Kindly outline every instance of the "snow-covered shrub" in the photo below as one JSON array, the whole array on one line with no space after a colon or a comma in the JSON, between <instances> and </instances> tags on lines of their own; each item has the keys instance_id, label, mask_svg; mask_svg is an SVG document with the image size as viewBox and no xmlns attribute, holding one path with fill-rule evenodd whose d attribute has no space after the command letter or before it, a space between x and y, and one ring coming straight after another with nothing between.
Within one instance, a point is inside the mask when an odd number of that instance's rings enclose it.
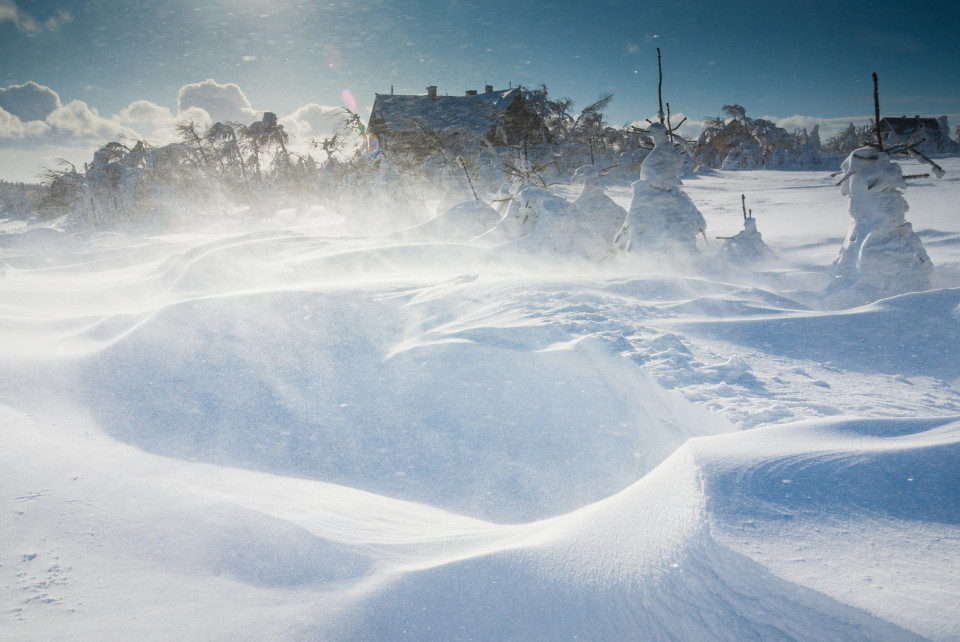
<instances>
[{"instance_id":1,"label":"snow-covered shrub","mask_svg":"<svg viewBox=\"0 0 960 642\"><path fill-rule=\"evenodd\" d=\"M612 253L612 240L607 231L596 219L576 205L542 188L526 188L517 195L501 225L506 224L505 234L518 234L516 238L503 249L528 254L554 256L599 261Z\"/></svg>"},{"instance_id":2,"label":"snow-covered shrub","mask_svg":"<svg viewBox=\"0 0 960 642\"><path fill-rule=\"evenodd\" d=\"M522 238L533 232L537 225L543 202L553 202L559 197L540 187L527 187L519 190L512 198L507 206L505 214L497 227L483 236L485 240L492 243L500 243L512 241Z\"/></svg>"},{"instance_id":3,"label":"snow-covered shrub","mask_svg":"<svg viewBox=\"0 0 960 642\"><path fill-rule=\"evenodd\" d=\"M744 218L744 229L732 237L724 239L724 242L720 249L720 258L728 265L747 265L771 259L775 255L762 239L762 236L757 227L756 219L751 216Z\"/></svg>"}]
</instances>

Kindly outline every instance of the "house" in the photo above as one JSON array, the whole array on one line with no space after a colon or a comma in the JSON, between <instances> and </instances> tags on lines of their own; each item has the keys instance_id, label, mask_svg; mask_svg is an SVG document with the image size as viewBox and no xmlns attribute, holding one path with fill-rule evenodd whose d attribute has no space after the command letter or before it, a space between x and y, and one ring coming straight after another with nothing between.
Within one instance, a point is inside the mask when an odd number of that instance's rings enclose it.
<instances>
[{"instance_id":1,"label":"house","mask_svg":"<svg viewBox=\"0 0 960 642\"><path fill-rule=\"evenodd\" d=\"M934 118L923 118L919 116L909 117L903 116L901 117L885 117L880 120L878 128L885 147L900 144L912 143L924 139L935 144L944 136L939 121Z\"/></svg>"},{"instance_id":2,"label":"house","mask_svg":"<svg viewBox=\"0 0 960 642\"><path fill-rule=\"evenodd\" d=\"M367 129L368 136L375 137L380 149L423 157L433 155L430 139L433 134L463 134L477 140L485 139L492 145L514 145L538 138L543 130L539 119L527 106L524 90L520 87L503 90L495 90L488 84L482 94L470 89L462 96L439 96L436 86L428 86L424 95L376 94Z\"/></svg>"}]
</instances>

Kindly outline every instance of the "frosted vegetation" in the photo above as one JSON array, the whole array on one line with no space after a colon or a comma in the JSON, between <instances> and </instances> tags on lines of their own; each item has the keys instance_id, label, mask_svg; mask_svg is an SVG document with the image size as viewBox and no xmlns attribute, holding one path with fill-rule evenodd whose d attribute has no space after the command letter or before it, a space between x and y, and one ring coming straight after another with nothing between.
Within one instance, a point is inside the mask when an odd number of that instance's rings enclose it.
<instances>
[{"instance_id":1,"label":"frosted vegetation","mask_svg":"<svg viewBox=\"0 0 960 642\"><path fill-rule=\"evenodd\" d=\"M545 86L523 91L525 110L540 126L524 132L523 142L509 146L496 139L453 127L437 130L424 120L411 123L417 131L416 152L377 154L368 149L362 119L345 108L335 131L327 139L310 141L311 154L290 152L289 135L270 111L254 123L219 122L207 127L186 120L177 126L182 142L155 148L146 141L114 141L102 147L82 169L71 165L47 169L43 187L31 203L45 219L67 215L97 225L114 225L134 218L164 225L177 217L183 203L192 211L228 212L245 206L252 215L285 207L337 202L348 212L388 202L404 204L395 220L379 222L397 228L428 219L437 209L424 213L419 204L447 194L435 208L444 210L469 196L493 202L500 209L522 187L569 183L579 167L594 166L605 184L626 184L639 177L642 163L656 143L645 122L611 127L602 111L614 97L608 94L575 114L571 100L551 97ZM722 116L704 118L697 140L685 140L675 133L682 123L666 123L671 141L683 151L680 174L688 176L717 169L752 169L835 170L850 152L874 141L873 126L850 127L823 143L817 127L789 132L766 120L749 118L741 105L724 105ZM907 140L928 155L957 153L960 149L949 136L945 117L934 137L920 128ZM16 211L23 215L30 210L21 204Z\"/></svg>"}]
</instances>

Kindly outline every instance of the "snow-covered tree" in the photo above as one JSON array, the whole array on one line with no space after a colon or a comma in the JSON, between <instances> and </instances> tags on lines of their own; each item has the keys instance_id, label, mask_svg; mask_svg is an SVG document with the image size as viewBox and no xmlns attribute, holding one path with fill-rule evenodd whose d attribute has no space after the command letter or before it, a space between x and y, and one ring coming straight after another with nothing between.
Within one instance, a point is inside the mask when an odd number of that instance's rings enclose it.
<instances>
[{"instance_id":1,"label":"snow-covered tree","mask_svg":"<svg viewBox=\"0 0 960 642\"><path fill-rule=\"evenodd\" d=\"M690 198L681 188L681 169L683 163L679 149L669 140L666 126L659 123L649 125L648 131L654 142L654 148L641 165L640 180L633 182L633 196L627 218L615 240L617 246L622 252L687 253L697 253L696 236L705 232L706 228L705 220Z\"/></svg>"},{"instance_id":2,"label":"snow-covered tree","mask_svg":"<svg viewBox=\"0 0 960 642\"><path fill-rule=\"evenodd\" d=\"M920 240L904 217L909 207L902 193L907 184L899 165L892 162L888 154L875 148L864 147L856 150L842 163L841 193L849 198L849 210L852 221L845 240L833 265L831 280L826 291L834 301L857 303L914 291L929 289L933 266Z\"/></svg>"},{"instance_id":3,"label":"snow-covered tree","mask_svg":"<svg viewBox=\"0 0 960 642\"><path fill-rule=\"evenodd\" d=\"M812 147L814 151L820 151L822 146L820 138L819 129L819 123L814 126L809 137L808 144Z\"/></svg>"},{"instance_id":4,"label":"snow-covered tree","mask_svg":"<svg viewBox=\"0 0 960 642\"><path fill-rule=\"evenodd\" d=\"M836 135L827 140L823 145L824 151L830 153L849 153L866 145L872 143L875 139L874 128L873 124L857 127L853 123L849 123L847 127Z\"/></svg>"},{"instance_id":5,"label":"snow-covered tree","mask_svg":"<svg viewBox=\"0 0 960 642\"><path fill-rule=\"evenodd\" d=\"M596 166L584 166L576 170L572 179L573 184L583 184L582 191L574 203L580 210L587 213L591 225L595 228L597 237L604 239L607 251L611 248L613 240L625 222L627 213L622 207L617 204L605 193L600 172Z\"/></svg>"}]
</instances>

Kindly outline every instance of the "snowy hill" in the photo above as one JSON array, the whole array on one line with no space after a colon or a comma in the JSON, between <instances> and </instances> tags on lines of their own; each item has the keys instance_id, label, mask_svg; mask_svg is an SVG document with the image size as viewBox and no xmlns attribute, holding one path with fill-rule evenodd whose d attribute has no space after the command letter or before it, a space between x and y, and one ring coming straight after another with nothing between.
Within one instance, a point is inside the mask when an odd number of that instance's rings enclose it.
<instances>
[{"instance_id":1,"label":"snowy hill","mask_svg":"<svg viewBox=\"0 0 960 642\"><path fill-rule=\"evenodd\" d=\"M906 194L910 221L936 268L929 289L835 310L823 294L850 221L847 204L827 172L724 171L685 180L683 188L707 222L710 242L697 240L702 261L683 270L667 261L615 256L599 262L503 251L465 233L486 229L490 210L473 206L407 233L358 237L344 216L319 207L242 225L211 221L201 228L163 234L106 232L0 222L0 420L5 438L0 453L0 639L719 639L948 640L960 638L960 254L960 160L946 159L944 180L918 179ZM742 227L742 192L776 258L757 266L723 263L715 236L731 236ZM633 190L618 184L605 193L627 211ZM551 192L573 203L581 187L552 187Z\"/></svg>"}]
</instances>

